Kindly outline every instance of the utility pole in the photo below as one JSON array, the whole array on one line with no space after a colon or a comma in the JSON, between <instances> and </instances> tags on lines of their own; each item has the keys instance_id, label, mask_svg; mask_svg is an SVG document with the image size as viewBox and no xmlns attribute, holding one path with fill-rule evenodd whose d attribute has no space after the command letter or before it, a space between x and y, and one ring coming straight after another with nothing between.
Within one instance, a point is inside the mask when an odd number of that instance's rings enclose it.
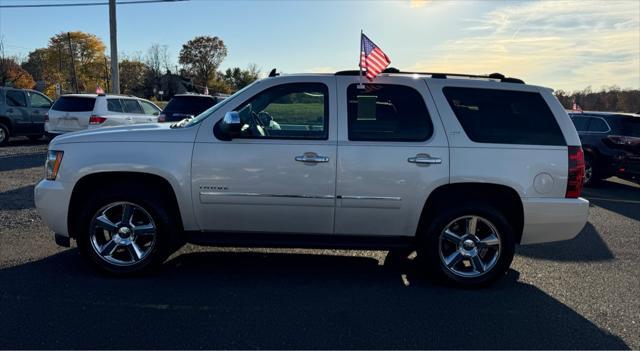
<instances>
[{"instance_id":1,"label":"utility pole","mask_svg":"<svg viewBox=\"0 0 640 351\"><path fill-rule=\"evenodd\" d=\"M118 64L117 41L116 11L116 0L109 0L109 12L110 34L111 74L112 94L119 94L120 90L119 69Z\"/></svg>"},{"instance_id":2,"label":"utility pole","mask_svg":"<svg viewBox=\"0 0 640 351\"><path fill-rule=\"evenodd\" d=\"M76 76L75 63L74 56L71 39L70 32L67 32L67 37L68 41L70 58L73 78L73 85L75 89L75 93L79 93L77 75Z\"/></svg>"},{"instance_id":3,"label":"utility pole","mask_svg":"<svg viewBox=\"0 0 640 351\"><path fill-rule=\"evenodd\" d=\"M110 91L109 77L109 73L107 61L106 55L104 58L105 75L106 85L106 90L104 91Z\"/></svg>"}]
</instances>

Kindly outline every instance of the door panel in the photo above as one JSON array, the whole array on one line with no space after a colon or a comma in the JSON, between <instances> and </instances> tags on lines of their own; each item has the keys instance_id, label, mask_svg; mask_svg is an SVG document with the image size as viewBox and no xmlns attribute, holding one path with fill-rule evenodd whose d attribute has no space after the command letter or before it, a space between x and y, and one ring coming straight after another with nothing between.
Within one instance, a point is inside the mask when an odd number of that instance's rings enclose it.
<instances>
[{"instance_id":1,"label":"door panel","mask_svg":"<svg viewBox=\"0 0 640 351\"><path fill-rule=\"evenodd\" d=\"M376 78L376 85L380 86L391 83L412 88L416 101L423 100L431 120L432 131L426 140L418 141L420 134L402 128L397 117L406 112L400 104L407 103L402 97L396 100L383 98L381 93L373 101L377 103L363 109L377 112L376 116L365 116L359 109L357 119L364 119L359 128L353 121L351 137L350 141L348 117L349 111L354 114L355 103L360 108L367 103L367 98L347 99L348 87L359 82L357 77L338 77L337 88L340 110L337 175L335 233L349 235L411 236L415 233L422 209L428 196L432 190L447 183L449 179L449 154L446 137L434 105L423 80L411 79L401 80L397 77L391 82L385 77ZM389 130L396 130L395 134L386 130L377 130L374 120L388 126ZM402 142L402 138L415 140ZM368 142L366 135L372 136ZM362 95L367 95L363 90Z\"/></svg>"},{"instance_id":2,"label":"door panel","mask_svg":"<svg viewBox=\"0 0 640 351\"><path fill-rule=\"evenodd\" d=\"M32 127L31 118L26 95L22 90L7 90L5 97L7 106L6 111L7 116L13 122L13 134L29 133Z\"/></svg>"},{"instance_id":3,"label":"door panel","mask_svg":"<svg viewBox=\"0 0 640 351\"><path fill-rule=\"evenodd\" d=\"M29 104L31 112L32 132L35 133L44 133L44 117L47 112L51 106L51 102L49 99L38 93L32 92L28 93L29 100Z\"/></svg>"},{"instance_id":4,"label":"door panel","mask_svg":"<svg viewBox=\"0 0 640 351\"><path fill-rule=\"evenodd\" d=\"M319 144L287 144L264 141L259 144L255 142L211 144L197 144L194 150L193 170L194 174L194 195L198 205L198 216L202 229L216 231L274 232L285 233L301 233L310 231L314 233L332 233L335 189L335 161L336 149L335 145ZM295 158L306 152L312 152L329 158L328 162L314 164L296 161Z\"/></svg>"},{"instance_id":5,"label":"door panel","mask_svg":"<svg viewBox=\"0 0 640 351\"><path fill-rule=\"evenodd\" d=\"M335 199L336 157L336 115L335 78L331 76L321 77L282 77L262 81L229 100L201 125L195 142L192 163L192 196L195 214L201 230L216 232L299 233L333 234ZM230 141L216 140L213 131L215 124L220 121L226 111L241 110L241 120L244 125L241 136ZM278 95L285 85L300 87L309 85L299 83L322 83L325 104L317 103L318 94L297 93L293 95ZM308 113L321 108L320 117ZM297 115L294 111L304 111L304 115Z\"/></svg>"}]
</instances>

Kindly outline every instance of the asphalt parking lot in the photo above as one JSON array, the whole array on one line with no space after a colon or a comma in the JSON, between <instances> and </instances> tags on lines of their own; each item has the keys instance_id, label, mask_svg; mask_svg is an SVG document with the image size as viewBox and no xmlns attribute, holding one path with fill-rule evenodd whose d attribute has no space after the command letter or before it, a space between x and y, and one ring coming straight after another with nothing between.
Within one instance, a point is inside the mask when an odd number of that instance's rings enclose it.
<instances>
[{"instance_id":1,"label":"asphalt parking lot","mask_svg":"<svg viewBox=\"0 0 640 351\"><path fill-rule=\"evenodd\" d=\"M100 276L87 268L76 250L56 247L52 234L39 219L33 203L33 186L42 176L46 142L33 143L17 139L0 150L0 349L48 348L125 349L221 348L318 349L445 349L458 348L485 349L640 349L640 186L616 178L584 193L592 202L588 225L572 241L520 247L508 276L489 288L478 290L463 290L444 287L419 275L410 261L387 258L388 253L322 250L251 250L186 247L169 259L160 272L141 278L117 279Z\"/></svg>"}]
</instances>

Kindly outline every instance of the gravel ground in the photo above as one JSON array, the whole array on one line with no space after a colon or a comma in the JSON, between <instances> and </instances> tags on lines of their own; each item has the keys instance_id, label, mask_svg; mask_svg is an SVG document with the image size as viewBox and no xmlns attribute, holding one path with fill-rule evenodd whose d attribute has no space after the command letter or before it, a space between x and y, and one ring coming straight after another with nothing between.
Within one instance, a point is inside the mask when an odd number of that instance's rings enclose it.
<instances>
[{"instance_id":1,"label":"gravel ground","mask_svg":"<svg viewBox=\"0 0 640 351\"><path fill-rule=\"evenodd\" d=\"M573 241L520 247L508 276L490 288L479 290L450 289L418 276L411 263L377 251L214 249L188 245L170 259L156 275L131 279L113 279L100 276L85 267L76 250L56 247L51 233L41 221L33 205L33 186L42 176L46 142L34 143L18 139L0 150L0 349L27 348L246 348L287 348L425 349L475 348L512 349L640 349L640 290L638 248L640 244L640 186L616 179L584 192L592 202L588 225Z\"/></svg>"}]
</instances>

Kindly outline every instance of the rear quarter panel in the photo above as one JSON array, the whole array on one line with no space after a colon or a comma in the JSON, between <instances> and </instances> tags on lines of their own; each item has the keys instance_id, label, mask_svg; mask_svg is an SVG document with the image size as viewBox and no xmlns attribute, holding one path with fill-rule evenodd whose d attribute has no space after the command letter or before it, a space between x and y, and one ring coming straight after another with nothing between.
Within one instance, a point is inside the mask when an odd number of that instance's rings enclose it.
<instances>
[{"instance_id":1,"label":"rear quarter panel","mask_svg":"<svg viewBox=\"0 0 640 351\"><path fill-rule=\"evenodd\" d=\"M517 191L521 198L534 197L563 197L566 191L568 163L566 146L528 145L481 143L470 141L444 95L442 89L448 86L493 89L500 89L540 93L551 109L569 145L579 145L579 138L567 114L548 89L516 83L500 83L485 81L446 79L427 79L427 84L437 106L442 121L445 127L450 147L450 183L463 183L474 182L506 185Z\"/></svg>"}]
</instances>

